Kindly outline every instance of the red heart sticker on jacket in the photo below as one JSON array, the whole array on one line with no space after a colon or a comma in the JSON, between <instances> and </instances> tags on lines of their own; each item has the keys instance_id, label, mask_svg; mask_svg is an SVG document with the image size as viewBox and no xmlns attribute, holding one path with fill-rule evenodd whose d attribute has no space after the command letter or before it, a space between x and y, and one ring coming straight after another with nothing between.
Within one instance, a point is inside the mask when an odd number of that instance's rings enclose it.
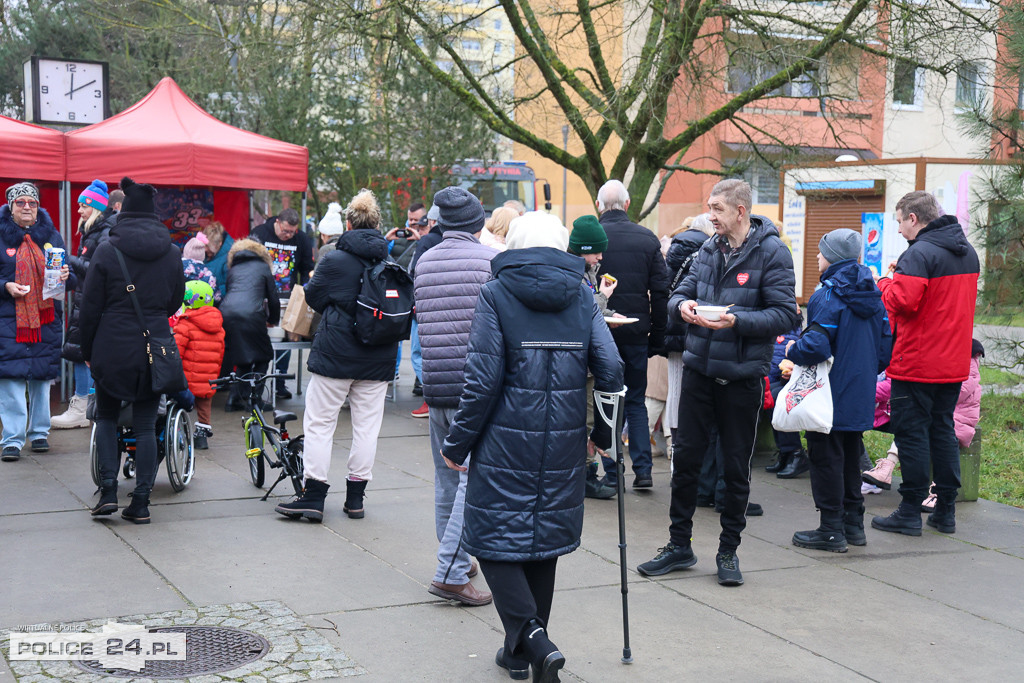
<instances>
[{"instance_id":1,"label":"red heart sticker on jacket","mask_svg":"<svg viewBox=\"0 0 1024 683\"><path fill-rule=\"evenodd\" d=\"M739 273L736 278L739 285L744 286L749 279L749 273Z\"/></svg>"},{"instance_id":2,"label":"red heart sticker on jacket","mask_svg":"<svg viewBox=\"0 0 1024 683\"><path fill-rule=\"evenodd\" d=\"M14 257L16 254L16 248L9 248L5 251L9 257Z\"/></svg>"}]
</instances>

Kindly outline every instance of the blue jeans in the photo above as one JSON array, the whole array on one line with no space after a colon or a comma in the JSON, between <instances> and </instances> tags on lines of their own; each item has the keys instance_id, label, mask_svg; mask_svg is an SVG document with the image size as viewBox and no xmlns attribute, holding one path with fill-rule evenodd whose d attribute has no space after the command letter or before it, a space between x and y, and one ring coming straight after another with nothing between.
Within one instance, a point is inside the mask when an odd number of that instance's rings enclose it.
<instances>
[{"instance_id":1,"label":"blue jeans","mask_svg":"<svg viewBox=\"0 0 1024 683\"><path fill-rule=\"evenodd\" d=\"M422 356L420 342L418 335L418 322L413 318L411 329L410 343L411 345L411 362L416 379L422 384Z\"/></svg>"},{"instance_id":2,"label":"blue jeans","mask_svg":"<svg viewBox=\"0 0 1024 683\"><path fill-rule=\"evenodd\" d=\"M90 369L85 363L74 363L73 365L75 392L76 396L84 397L88 395L93 386L93 382Z\"/></svg>"},{"instance_id":3,"label":"blue jeans","mask_svg":"<svg viewBox=\"0 0 1024 683\"><path fill-rule=\"evenodd\" d=\"M458 408L447 408L431 407L429 418L430 442L435 468L435 521L437 537L440 543L438 551L438 565L433 581L446 584L461 585L469 582L468 573L471 567L471 558L461 545L464 517L465 497L468 473L449 469L441 456L442 445Z\"/></svg>"},{"instance_id":4,"label":"blue jeans","mask_svg":"<svg viewBox=\"0 0 1024 683\"><path fill-rule=\"evenodd\" d=\"M650 474L652 467L652 458L645 397L647 385L647 374L648 358L646 345L619 345L618 349L625 365L624 380L626 391L624 406L629 440L628 450L632 461L632 469L635 474ZM606 475L605 480L611 486L617 481L615 465L610 458L602 458Z\"/></svg>"},{"instance_id":5,"label":"blue jeans","mask_svg":"<svg viewBox=\"0 0 1024 683\"><path fill-rule=\"evenodd\" d=\"M47 437L50 429L49 388L50 380L0 379L0 419L3 423L1 447L22 447L29 441Z\"/></svg>"}]
</instances>

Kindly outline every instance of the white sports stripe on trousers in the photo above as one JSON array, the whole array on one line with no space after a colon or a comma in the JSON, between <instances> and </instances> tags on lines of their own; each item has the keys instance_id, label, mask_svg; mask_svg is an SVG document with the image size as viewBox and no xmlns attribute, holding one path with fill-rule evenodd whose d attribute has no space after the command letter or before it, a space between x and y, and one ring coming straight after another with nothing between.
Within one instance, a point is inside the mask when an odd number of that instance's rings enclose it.
<instances>
[{"instance_id":1,"label":"white sports stripe on trousers","mask_svg":"<svg viewBox=\"0 0 1024 683\"><path fill-rule=\"evenodd\" d=\"M312 373L307 389L303 422L304 436L304 478L327 482L333 448L333 440L341 407L347 396L349 400L352 425L352 442L348 458L348 478L368 481L372 479L371 470L374 462L378 438L382 422L387 389L387 381L336 379Z\"/></svg>"}]
</instances>

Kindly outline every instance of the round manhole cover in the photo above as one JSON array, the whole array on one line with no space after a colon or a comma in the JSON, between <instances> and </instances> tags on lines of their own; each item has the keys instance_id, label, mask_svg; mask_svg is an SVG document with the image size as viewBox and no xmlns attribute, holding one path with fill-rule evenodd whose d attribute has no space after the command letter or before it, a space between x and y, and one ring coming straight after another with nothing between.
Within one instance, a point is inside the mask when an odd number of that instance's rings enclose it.
<instances>
[{"instance_id":1,"label":"round manhole cover","mask_svg":"<svg viewBox=\"0 0 1024 683\"><path fill-rule=\"evenodd\" d=\"M105 667L95 660L81 660L73 662L76 666L88 672L112 677L129 678L177 679L229 671L264 657L270 650L270 643L261 636L238 629L222 627L186 626L148 628L149 633L186 633L186 658L182 660L167 660L147 661L142 671Z\"/></svg>"}]
</instances>

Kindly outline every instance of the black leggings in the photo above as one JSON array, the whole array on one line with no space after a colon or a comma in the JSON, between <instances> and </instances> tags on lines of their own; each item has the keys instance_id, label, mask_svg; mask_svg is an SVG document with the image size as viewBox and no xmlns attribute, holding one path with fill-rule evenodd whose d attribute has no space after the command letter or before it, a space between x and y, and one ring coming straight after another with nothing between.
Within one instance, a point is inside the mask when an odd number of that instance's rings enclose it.
<instances>
[{"instance_id":1,"label":"black leggings","mask_svg":"<svg viewBox=\"0 0 1024 683\"><path fill-rule=\"evenodd\" d=\"M160 396L153 396L137 400L132 403L133 430L136 440L135 460L136 466L136 481L135 494L139 496L148 496L155 481L157 465L157 447L155 429ZM121 408L121 401L107 393L97 384L95 393L96 399L96 444L101 480L116 480L120 466L120 455L117 442L118 420Z\"/></svg>"},{"instance_id":2,"label":"black leggings","mask_svg":"<svg viewBox=\"0 0 1024 683\"><path fill-rule=\"evenodd\" d=\"M549 618L554 589L557 558L528 562L504 562L479 559L480 567L491 590L494 604L505 630L505 652L512 656L523 658L523 651L521 645L523 631L531 619L538 619L546 629Z\"/></svg>"}]
</instances>

